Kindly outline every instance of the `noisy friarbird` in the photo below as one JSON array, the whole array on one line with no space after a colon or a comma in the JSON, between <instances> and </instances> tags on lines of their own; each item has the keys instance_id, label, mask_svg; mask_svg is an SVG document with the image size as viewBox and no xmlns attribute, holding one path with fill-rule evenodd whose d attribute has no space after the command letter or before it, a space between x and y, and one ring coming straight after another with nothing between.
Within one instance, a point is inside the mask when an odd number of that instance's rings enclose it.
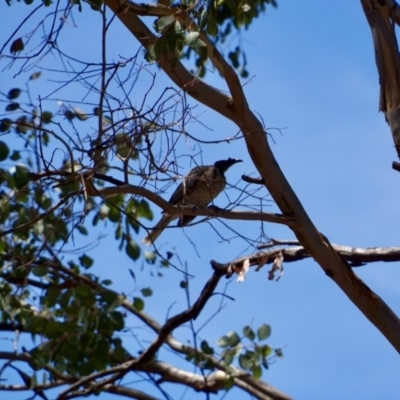
<instances>
[{"instance_id":1,"label":"noisy friarbird","mask_svg":"<svg viewBox=\"0 0 400 400\"><path fill-rule=\"evenodd\" d=\"M172 195L168 203L175 205L193 205L199 207L206 207L226 188L226 181L225 172L233 165L243 160L228 158L230 159L217 161L214 165L206 166L199 166L192 169ZM156 241L163 231L174 219L178 219L177 226L184 226L189 224L196 216L165 214L156 225L142 241L145 245L150 245Z\"/></svg>"}]
</instances>

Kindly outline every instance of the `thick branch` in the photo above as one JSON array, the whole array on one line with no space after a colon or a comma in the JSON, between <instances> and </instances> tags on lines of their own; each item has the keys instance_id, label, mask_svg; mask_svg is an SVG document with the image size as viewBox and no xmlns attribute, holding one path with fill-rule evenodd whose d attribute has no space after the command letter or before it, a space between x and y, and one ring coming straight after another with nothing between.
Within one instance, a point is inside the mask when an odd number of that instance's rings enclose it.
<instances>
[{"instance_id":1,"label":"thick branch","mask_svg":"<svg viewBox=\"0 0 400 400\"><path fill-rule=\"evenodd\" d=\"M123 396L127 398L131 398L137 400L159 400L159 398L154 397L147 394L141 391L132 388L110 384L109 384L104 386L103 390L106 392L116 394Z\"/></svg>"},{"instance_id":2,"label":"thick branch","mask_svg":"<svg viewBox=\"0 0 400 400\"><path fill-rule=\"evenodd\" d=\"M343 258L338 255L327 239L319 233L283 174L267 142L266 134L261 123L249 108L238 77L233 69L220 54L217 49L213 47L212 55L223 66L225 78L231 93L232 99L196 78L179 62L172 64L166 55L159 60L159 65L176 84L195 99L236 123L243 133L249 153L258 171L266 186L284 215L296 218L291 227L295 234L306 250L320 265L327 275L332 278L350 299L364 314L384 335L395 348L400 353L400 323L399 319L380 297L370 290L352 271ZM106 0L106 4L116 13L119 18L143 46L147 47L155 42L155 37L143 22L130 10L124 11L120 6L117 0Z\"/></svg>"},{"instance_id":3,"label":"thick branch","mask_svg":"<svg viewBox=\"0 0 400 400\"><path fill-rule=\"evenodd\" d=\"M287 225L290 226L292 219L279 214L256 211L241 211L227 210L216 207L202 208L190 206L175 206L165 200L153 192L142 187L128 184L125 185L98 189L90 195L95 195L107 197L119 194L128 194L139 195L151 201L160 207L165 212L172 215L185 215L211 217L215 217L233 220L245 220L262 221Z\"/></svg>"},{"instance_id":4,"label":"thick branch","mask_svg":"<svg viewBox=\"0 0 400 400\"><path fill-rule=\"evenodd\" d=\"M215 271L210 279L204 287L199 297L193 305L188 309L179 314L176 315L168 320L161 329L158 336L155 340L141 356L133 361L132 365L149 362L164 343L173 330L187 322L196 319L213 293L219 281L224 274L223 272Z\"/></svg>"},{"instance_id":5,"label":"thick branch","mask_svg":"<svg viewBox=\"0 0 400 400\"><path fill-rule=\"evenodd\" d=\"M265 251L261 251L248 256L242 257L236 260L226 263L213 262L213 265L220 270L227 270L230 265L240 270L245 260L249 260L251 266L255 266L260 267L266 264L272 264L277 256L281 253L283 257L283 262L295 262L311 257L302 246L294 246L296 247L277 248ZM345 260L349 262L352 267L358 267L373 262L389 262L400 261L400 247L374 248L356 248L342 245L332 244L332 246ZM268 249L272 248L269 244L259 246L260 250L264 248Z\"/></svg>"}]
</instances>

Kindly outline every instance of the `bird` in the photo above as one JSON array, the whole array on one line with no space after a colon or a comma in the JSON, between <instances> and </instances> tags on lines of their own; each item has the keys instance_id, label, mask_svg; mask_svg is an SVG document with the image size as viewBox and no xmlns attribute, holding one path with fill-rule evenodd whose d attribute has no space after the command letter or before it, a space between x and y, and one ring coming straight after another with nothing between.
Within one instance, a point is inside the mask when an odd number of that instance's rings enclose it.
<instances>
[{"instance_id":1,"label":"bird","mask_svg":"<svg viewBox=\"0 0 400 400\"><path fill-rule=\"evenodd\" d=\"M238 159L227 158L229 159L216 161L214 165L202 166L198 166L194 168L184 177L183 182L179 185L170 198L169 203L173 205L193 205L199 207L205 207L211 203L225 188L226 184L225 172L233 165L243 160ZM164 230L173 220L178 219L177 226L182 227L187 225L196 217L187 215L171 215L166 213L143 240L142 243L149 246L154 243Z\"/></svg>"}]
</instances>

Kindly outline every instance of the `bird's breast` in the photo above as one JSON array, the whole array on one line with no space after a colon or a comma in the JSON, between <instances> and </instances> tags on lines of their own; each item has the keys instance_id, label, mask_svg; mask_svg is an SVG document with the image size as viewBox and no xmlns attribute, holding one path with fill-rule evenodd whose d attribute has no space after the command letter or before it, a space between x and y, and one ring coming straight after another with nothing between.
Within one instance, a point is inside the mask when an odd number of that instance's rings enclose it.
<instances>
[{"instance_id":1,"label":"bird's breast","mask_svg":"<svg viewBox=\"0 0 400 400\"><path fill-rule=\"evenodd\" d=\"M226 179L220 177L216 179L205 179L203 176L195 186L197 187L192 191L186 194L184 201L184 204L190 204L198 206L206 206L212 202L224 189L226 185Z\"/></svg>"}]
</instances>

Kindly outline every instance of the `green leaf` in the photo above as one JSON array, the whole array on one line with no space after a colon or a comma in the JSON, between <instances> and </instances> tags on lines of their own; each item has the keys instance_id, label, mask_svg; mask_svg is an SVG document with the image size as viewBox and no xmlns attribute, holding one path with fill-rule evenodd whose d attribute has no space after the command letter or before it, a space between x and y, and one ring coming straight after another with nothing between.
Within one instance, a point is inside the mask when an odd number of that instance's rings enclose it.
<instances>
[{"instance_id":1,"label":"green leaf","mask_svg":"<svg viewBox=\"0 0 400 400\"><path fill-rule=\"evenodd\" d=\"M60 289L54 286L50 286L47 291L45 296L42 299L42 303L48 307L51 308L55 306L60 295L61 291Z\"/></svg>"},{"instance_id":2,"label":"green leaf","mask_svg":"<svg viewBox=\"0 0 400 400\"><path fill-rule=\"evenodd\" d=\"M136 260L140 257L140 254L141 250L137 243L134 240L130 239L127 244L125 249L127 254L131 259L135 261Z\"/></svg>"},{"instance_id":3,"label":"green leaf","mask_svg":"<svg viewBox=\"0 0 400 400\"><path fill-rule=\"evenodd\" d=\"M15 184L16 189L21 189L29 183L30 179L29 174L29 170L24 166L18 165L14 174L13 173Z\"/></svg>"},{"instance_id":4,"label":"green leaf","mask_svg":"<svg viewBox=\"0 0 400 400\"><path fill-rule=\"evenodd\" d=\"M273 350L270 346L266 345L261 345L263 346L257 346L257 350L258 349L260 354L264 357L267 357L271 355L273 351Z\"/></svg>"},{"instance_id":5,"label":"green leaf","mask_svg":"<svg viewBox=\"0 0 400 400\"><path fill-rule=\"evenodd\" d=\"M242 369L247 370L248 370L254 366L254 360L253 356L249 353L248 352L244 354L241 354L239 357L239 364Z\"/></svg>"},{"instance_id":6,"label":"green leaf","mask_svg":"<svg viewBox=\"0 0 400 400\"><path fill-rule=\"evenodd\" d=\"M6 143L2 141L0 141L0 161L3 161L7 159L9 155L10 151L10 150Z\"/></svg>"},{"instance_id":7,"label":"green leaf","mask_svg":"<svg viewBox=\"0 0 400 400\"><path fill-rule=\"evenodd\" d=\"M180 288L185 289L188 287L188 282L187 280L183 280L181 281L180 282Z\"/></svg>"},{"instance_id":8,"label":"green leaf","mask_svg":"<svg viewBox=\"0 0 400 400\"><path fill-rule=\"evenodd\" d=\"M79 256L80 265L83 267L88 269L89 268L93 266L94 260L90 257L85 254L80 257Z\"/></svg>"},{"instance_id":9,"label":"green leaf","mask_svg":"<svg viewBox=\"0 0 400 400\"><path fill-rule=\"evenodd\" d=\"M33 276L34 275L38 277L42 277L45 276L48 272L48 268L45 266L38 266L32 269Z\"/></svg>"},{"instance_id":10,"label":"green leaf","mask_svg":"<svg viewBox=\"0 0 400 400\"><path fill-rule=\"evenodd\" d=\"M157 32L160 32L167 28L170 25L175 22L175 17L172 15L168 16L165 16L157 19L154 23L154 27Z\"/></svg>"},{"instance_id":11,"label":"green leaf","mask_svg":"<svg viewBox=\"0 0 400 400\"><path fill-rule=\"evenodd\" d=\"M7 118L5 118L1 120L0 125L0 132L7 132L12 126L12 120Z\"/></svg>"},{"instance_id":12,"label":"green leaf","mask_svg":"<svg viewBox=\"0 0 400 400\"><path fill-rule=\"evenodd\" d=\"M139 201L137 205L137 215L140 217L142 217L152 221L154 216L149 204L146 200L143 199Z\"/></svg>"},{"instance_id":13,"label":"green leaf","mask_svg":"<svg viewBox=\"0 0 400 400\"><path fill-rule=\"evenodd\" d=\"M120 221L121 215L121 211L116 207L112 205L111 204L108 212L108 216L109 220L115 223Z\"/></svg>"},{"instance_id":14,"label":"green leaf","mask_svg":"<svg viewBox=\"0 0 400 400\"><path fill-rule=\"evenodd\" d=\"M175 20L174 25L174 29L175 33L180 34L182 33L182 26L178 20Z\"/></svg>"},{"instance_id":15,"label":"green leaf","mask_svg":"<svg viewBox=\"0 0 400 400\"><path fill-rule=\"evenodd\" d=\"M215 37L218 33L218 26L213 12L211 12L208 19L207 26L207 33L212 36Z\"/></svg>"},{"instance_id":16,"label":"green leaf","mask_svg":"<svg viewBox=\"0 0 400 400\"><path fill-rule=\"evenodd\" d=\"M153 293L152 289L148 287L149 288L145 288L141 289L141 292L144 297L149 297L153 295Z\"/></svg>"},{"instance_id":17,"label":"green leaf","mask_svg":"<svg viewBox=\"0 0 400 400\"><path fill-rule=\"evenodd\" d=\"M134 281L136 282L136 277L134 271L131 269L129 269L129 272Z\"/></svg>"},{"instance_id":18,"label":"green leaf","mask_svg":"<svg viewBox=\"0 0 400 400\"><path fill-rule=\"evenodd\" d=\"M213 348L209 346L208 342L205 340L203 340L200 345L200 347L203 352L204 353L208 355L212 355L214 354L214 350Z\"/></svg>"},{"instance_id":19,"label":"green leaf","mask_svg":"<svg viewBox=\"0 0 400 400\"><path fill-rule=\"evenodd\" d=\"M157 254L153 251L145 251L145 254L144 254L146 261L150 264L155 264L155 262L157 258Z\"/></svg>"},{"instance_id":20,"label":"green leaf","mask_svg":"<svg viewBox=\"0 0 400 400\"><path fill-rule=\"evenodd\" d=\"M225 336L223 336L219 339L217 340L217 344L222 348L230 347L229 346L229 339L228 337L224 335Z\"/></svg>"},{"instance_id":21,"label":"green leaf","mask_svg":"<svg viewBox=\"0 0 400 400\"><path fill-rule=\"evenodd\" d=\"M64 111L64 115L68 121L72 121L76 116L75 112L72 111L67 109L67 110Z\"/></svg>"},{"instance_id":22,"label":"green leaf","mask_svg":"<svg viewBox=\"0 0 400 400\"><path fill-rule=\"evenodd\" d=\"M21 89L17 88L13 88L15 89L11 89L8 93L7 98L8 96L8 99L12 100L18 98L21 92Z\"/></svg>"},{"instance_id":23,"label":"green leaf","mask_svg":"<svg viewBox=\"0 0 400 400\"><path fill-rule=\"evenodd\" d=\"M9 103L6 107L6 111L14 111L18 109L19 109L19 103L15 102L11 103Z\"/></svg>"},{"instance_id":24,"label":"green leaf","mask_svg":"<svg viewBox=\"0 0 400 400\"><path fill-rule=\"evenodd\" d=\"M36 235L41 235L44 231L45 228L43 220L38 220L33 226L33 230Z\"/></svg>"},{"instance_id":25,"label":"green leaf","mask_svg":"<svg viewBox=\"0 0 400 400\"><path fill-rule=\"evenodd\" d=\"M110 315L110 317L112 320L114 324L114 330L119 331L120 331L125 328L124 327L125 323L124 318L122 313L118 311L113 311ZM144 308L144 303L143 306Z\"/></svg>"},{"instance_id":26,"label":"green leaf","mask_svg":"<svg viewBox=\"0 0 400 400\"><path fill-rule=\"evenodd\" d=\"M250 326L245 326L243 329L243 333L245 337L252 341L254 341L255 337L255 333L254 332L251 328Z\"/></svg>"},{"instance_id":27,"label":"green leaf","mask_svg":"<svg viewBox=\"0 0 400 400\"><path fill-rule=\"evenodd\" d=\"M16 161L20 159L21 157L20 152L15 150L14 150L11 156L10 157L10 158L12 161Z\"/></svg>"},{"instance_id":28,"label":"green leaf","mask_svg":"<svg viewBox=\"0 0 400 400\"><path fill-rule=\"evenodd\" d=\"M133 300L133 305L136 310L141 311L144 309L144 305L145 305L143 300L142 299L138 297L134 297Z\"/></svg>"},{"instance_id":29,"label":"green leaf","mask_svg":"<svg viewBox=\"0 0 400 400\"><path fill-rule=\"evenodd\" d=\"M264 324L263 324L258 328L257 333L257 335L259 340L263 340L269 337L271 333L271 329L270 325Z\"/></svg>"},{"instance_id":30,"label":"green leaf","mask_svg":"<svg viewBox=\"0 0 400 400\"><path fill-rule=\"evenodd\" d=\"M121 223L120 222L117 226L115 233L115 239L119 240L120 239L122 238L124 231Z\"/></svg>"},{"instance_id":31,"label":"green leaf","mask_svg":"<svg viewBox=\"0 0 400 400\"><path fill-rule=\"evenodd\" d=\"M265 369L269 369L269 365L267 360L266 357L262 357L262 365Z\"/></svg>"},{"instance_id":32,"label":"green leaf","mask_svg":"<svg viewBox=\"0 0 400 400\"><path fill-rule=\"evenodd\" d=\"M193 31L195 32L190 32L185 38L185 44L190 45L191 45L196 41L199 36L199 34L201 33Z\"/></svg>"},{"instance_id":33,"label":"green leaf","mask_svg":"<svg viewBox=\"0 0 400 400\"><path fill-rule=\"evenodd\" d=\"M240 338L238 334L234 331L230 331L227 335L222 336L217 342L218 345L223 348L228 347L233 347L240 343Z\"/></svg>"},{"instance_id":34,"label":"green leaf","mask_svg":"<svg viewBox=\"0 0 400 400\"><path fill-rule=\"evenodd\" d=\"M108 309L114 302L118 301L118 294L114 292L110 291L106 291L101 294L101 301L105 303ZM119 304L121 303L120 301Z\"/></svg>"},{"instance_id":35,"label":"green leaf","mask_svg":"<svg viewBox=\"0 0 400 400\"><path fill-rule=\"evenodd\" d=\"M198 38L193 44L192 46L193 48L203 61L207 60L208 56L208 52L206 44L200 39Z\"/></svg>"},{"instance_id":36,"label":"green leaf","mask_svg":"<svg viewBox=\"0 0 400 400\"><path fill-rule=\"evenodd\" d=\"M16 125L17 132L24 134L25 133L30 129L31 125L27 117L25 115L20 117L15 121Z\"/></svg>"},{"instance_id":37,"label":"green leaf","mask_svg":"<svg viewBox=\"0 0 400 400\"><path fill-rule=\"evenodd\" d=\"M240 50L238 46L234 52L229 52L228 57L230 60L234 68L238 68L240 65L239 60Z\"/></svg>"},{"instance_id":38,"label":"green leaf","mask_svg":"<svg viewBox=\"0 0 400 400\"><path fill-rule=\"evenodd\" d=\"M48 111L44 111L41 116L42 118L43 123L46 124L50 123L52 119L53 115L52 113Z\"/></svg>"},{"instance_id":39,"label":"green leaf","mask_svg":"<svg viewBox=\"0 0 400 400\"><path fill-rule=\"evenodd\" d=\"M77 297L82 298L80 299L91 297L93 296L93 292L92 288L87 285L83 283L80 283L76 288L76 293Z\"/></svg>"},{"instance_id":40,"label":"green leaf","mask_svg":"<svg viewBox=\"0 0 400 400\"><path fill-rule=\"evenodd\" d=\"M231 364L235 356L235 351L231 350L227 350L223 355L223 360L224 362L227 366Z\"/></svg>"},{"instance_id":41,"label":"green leaf","mask_svg":"<svg viewBox=\"0 0 400 400\"><path fill-rule=\"evenodd\" d=\"M100 11L101 9L102 3L103 5L103 0L90 0L91 9L96 11Z\"/></svg>"},{"instance_id":42,"label":"green leaf","mask_svg":"<svg viewBox=\"0 0 400 400\"><path fill-rule=\"evenodd\" d=\"M151 63L157 59L156 53L155 52L155 48L154 43L147 48L144 58L145 56L146 62L147 60L150 64Z\"/></svg>"},{"instance_id":43,"label":"green leaf","mask_svg":"<svg viewBox=\"0 0 400 400\"><path fill-rule=\"evenodd\" d=\"M260 365L255 365L257 366L254 366L251 370L253 374L253 377L257 380L259 380L262 376L262 369Z\"/></svg>"},{"instance_id":44,"label":"green leaf","mask_svg":"<svg viewBox=\"0 0 400 400\"><path fill-rule=\"evenodd\" d=\"M233 376L229 376L229 378L225 381L225 385L224 386L227 391L231 389L234 385L234 378Z\"/></svg>"},{"instance_id":45,"label":"green leaf","mask_svg":"<svg viewBox=\"0 0 400 400\"><path fill-rule=\"evenodd\" d=\"M245 67L242 67L240 70L240 76L245 79L248 78L249 74L249 73Z\"/></svg>"},{"instance_id":46,"label":"green leaf","mask_svg":"<svg viewBox=\"0 0 400 400\"><path fill-rule=\"evenodd\" d=\"M77 225L76 227L79 232L83 235L88 235L88 231L86 227L82 225Z\"/></svg>"},{"instance_id":47,"label":"green leaf","mask_svg":"<svg viewBox=\"0 0 400 400\"><path fill-rule=\"evenodd\" d=\"M55 339L60 337L65 332L64 328L62 324L52 319L50 319L46 325L45 328L45 334L47 335L49 339Z\"/></svg>"}]
</instances>

